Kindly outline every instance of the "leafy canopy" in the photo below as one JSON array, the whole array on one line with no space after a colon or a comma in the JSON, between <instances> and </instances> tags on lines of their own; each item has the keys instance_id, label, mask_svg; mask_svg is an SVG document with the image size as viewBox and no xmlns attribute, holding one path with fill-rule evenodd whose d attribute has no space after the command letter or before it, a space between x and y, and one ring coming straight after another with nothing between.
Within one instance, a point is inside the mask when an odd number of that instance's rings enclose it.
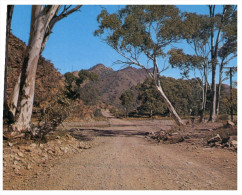
<instances>
[{"instance_id":1,"label":"leafy canopy","mask_svg":"<svg viewBox=\"0 0 242 195\"><path fill-rule=\"evenodd\" d=\"M119 99L121 100L121 104L125 107L127 108L127 107L131 106L132 102L133 104L134 95L132 91L130 90L125 90L121 95Z\"/></svg>"},{"instance_id":2,"label":"leafy canopy","mask_svg":"<svg viewBox=\"0 0 242 195\"><path fill-rule=\"evenodd\" d=\"M175 6L169 5L129 5L124 8L120 10L116 13L110 14L105 10L102 10L97 19L99 23L99 29L94 32L95 36L103 37L106 42L123 56L123 58L125 54L127 60L126 62L120 61L121 63L141 65L138 61L139 55L144 55L149 59L147 60L152 60L157 57L164 57L165 55L163 48L170 44L170 43L179 39L180 31L178 27L180 24L180 19L179 10Z\"/></svg>"}]
</instances>

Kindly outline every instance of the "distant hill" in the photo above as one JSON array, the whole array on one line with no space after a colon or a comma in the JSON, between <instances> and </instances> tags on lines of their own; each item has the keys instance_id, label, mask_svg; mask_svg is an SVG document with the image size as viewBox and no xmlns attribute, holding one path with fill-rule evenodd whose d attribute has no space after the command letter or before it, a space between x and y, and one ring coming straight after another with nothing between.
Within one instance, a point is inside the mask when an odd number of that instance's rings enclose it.
<instances>
[{"instance_id":1,"label":"distant hill","mask_svg":"<svg viewBox=\"0 0 242 195\"><path fill-rule=\"evenodd\" d=\"M130 89L131 87L135 87L138 83L142 83L145 79L147 77L146 72L142 69L138 69L133 67L129 67L116 71L115 71L111 68L107 67L103 64L100 63L87 70L94 73L95 73L100 76L99 77L99 81L98 82L94 82L88 83L88 86L94 87L99 90L100 100L101 98L102 102L108 105L116 105L120 104L120 102L119 98L124 90ZM224 95L230 93L230 89L229 85L225 84L223 84L223 89L222 94ZM74 71L72 75L78 76L78 71Z\"/></svg>"},{"instance_id":2,"label":"distant hill","mask_svg":"<svg viewBox=\"0 0 242 195\"><path fill-rule=\"evenodd\" d=\"M97 88L99 90L101 99L104 103L109 104L116 105L120 103L119 97L120 97L123 91L128 89L144 81L146 77L146 73L144 70L131 67L129 67L116 71L103 65L104 64L98 64L88 70L99 75L99 81L95 83L93 83L93 86Z\"/></svg>"}]
</instances>

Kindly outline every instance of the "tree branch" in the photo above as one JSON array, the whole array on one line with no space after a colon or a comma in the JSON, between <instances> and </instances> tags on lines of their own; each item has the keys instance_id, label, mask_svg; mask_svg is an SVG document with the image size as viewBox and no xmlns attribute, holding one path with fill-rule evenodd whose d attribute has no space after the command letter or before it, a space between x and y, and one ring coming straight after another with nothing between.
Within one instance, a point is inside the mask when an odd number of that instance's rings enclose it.
<instances>
[{"instance_id":1,"label":"tree branch","mask_svg":"<svg viewBox=\"0 0 242 195\"><path fill-rule=\"evenodd\" d=\"M71 6L72 5L68 6L65 5L62 12L61 12L58 17L57 14L61 7L61 5L59 6L58 7L54 17L50 21L45 34L41 48L41 53L42 53L46 45L47 41L49 37L52 32L52 30L55 24L62 19L66 17L72 13L79 10L80 7L82 7L82 5L79 5L75 7L68 11L68 10Z\"/></svg>"}]
</instances>

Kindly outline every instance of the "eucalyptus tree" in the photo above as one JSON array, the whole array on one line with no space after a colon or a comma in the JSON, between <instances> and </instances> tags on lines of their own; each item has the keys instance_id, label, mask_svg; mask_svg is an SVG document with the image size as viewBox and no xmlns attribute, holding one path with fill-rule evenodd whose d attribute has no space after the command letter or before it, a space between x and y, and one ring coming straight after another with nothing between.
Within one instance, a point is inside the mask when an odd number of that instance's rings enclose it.
<instances>
[{"instance_id":1,"label":"eucalyptus tree","mask_svg":"<svg viewBox=\"0 0 242 195\"><path fill-rule=\"evenodd\" d=\"M132 91L130 90L125 90L121 95L119 99L120 99L121 103L125 110L125 117L127 117L131 107L134 100L134 95Z\"/></svg>"},{"instance_id":2,"label":"eucalyptus tree","mask_svg":"<svg viewBox=\"0 0 242 195\"><path fill-rule=\"evenodd\" d=\"M226 5L222 6L222 13L218 12L215 12L215 5L209 5L209 14L205 15L199 15L195 13L184 13L183 16L181 28L181 38L185 40L190 45L193 50L189 53L185 53L182 49L173 48L168 52L170 55L169 62L174 67L179 67L182 71L183 75L188 76L190 71L200 71L203 82L203 93L201 115L200 119L202 122L206 106L206 99L208 87L208 73L210 69L212 74L211 91L211 102L209 122L210 121L214 122L219 111L219 101L221 90L223 70L228 63L237 56L237 10L236 6L230 5ZM219 65L219 78L218 93L216 90L216 70Z\"/></svg>"},{"instance_id":3,"label":"eucalyptus tree","mask_svg":"<svg viewBox=\"0 0 242 195\"><path fill-rule=\"evenodd\" d=\"M237 13L236 6L229 6L228 8L227 15L224 20L223 23L222 35L221 40L224 43L220 47L218 51L218 58L220 59L219 68L219 80L217 97L216 102L216 113L218 116L219 112L219 102L221 94L221 90L222 82L227 79L227 77L223 78L224 69L226 69L226 65L228 65L230 61L237 57ZM238 69L233 69L236 70Z\"/></svg>"},{"instance_id":4,"label":"eucalyptus tree","mask_svg":"<svg viewBox=\"0 0 242 195\"><path fill-rule=\"evenodd\" d=\"M138 84L136 87L138 90L138 94L137 99L139 100L140 104L138 108L137 109L140 114L148 113L149 115L149 117L153 117L153 114L164 114L167 110L161 98L161 96L159 92L157 91L154 83L153 80L149 79L146 79L142 84Z\"/></svg>"},{"instance_id":5,"label":"eucalyptus tree","mask_svg":"<svg viewBox=\"0 0 242 195\"><path fill-rule=\"evenodd\" d=\"M178 125L184 125L184 123L179 116L164 92L160 80L160 73L168 68L164 63L162 67L158 59L166 57L165 48L180 38L178 36L180 21L179 9L171 5L128 5L121 9L117 13L109 14L106 10L102 10L97 19L100 24L98 30L96 30L94 34L101 37L109 45L123 57L116 62L130 66L133 65L145 69L147 74L154 82L157 90L161 95L162 98L169 110L172 116ZM153 69L148 69L150 64Z\"/></svg>"},{"instance_id":6,"label":"eucalyptus tree","mask_svg":"<svg viewBox=\"0 0 242 195\"><path fill-rule=\"evenodd\" d=\"M212 80L211 89L212 87L212 104L211 108L209 121L215 122L216 118L216 101L217 103L216 96L216 72L217 66L219 62L218 59L220 51L225 47L227 48L231 47L235 47L237 50L236 45L238 44L234 44L234 41L237 41L237 6L235 5L223 5L222 8L222 12L217 14L216 9L216 5L209 5L210 31L210 47L211 51L210 52L211 58ZM236 39L235 40L231 42L229 37L233 37ZM224 66L223 57L221 63L220 67ZM221 55L225 55L227 59L230 56L225 53ZM222 76L222 72L220 68L220 70Z\"/></svg>"},{"instance_id":7,"label":"eucalyptus tree","mask_svg":"<svg viewBox=\"0 0 242 195\"><path fill-rule=\"evenodd\" d=\"M30 123L32 114L35 86L36 73L38 61L41 53L44 49L47 41L50 35L55 24L62 19L66 17L74 12L78 11L81 5L74 6L60 5L33 5L32 8L31 18L30 33L28 45L26 50L21 72L19 76L18 80L14 88L10 104L10 110L12 114L13 118L15 117L15 122L12 126L13 131L17 131L30 130ZM17 107L19 107L19 114L17 118L15 116L16 112Z\"/></svg>"},{"instance_id":8,"label":"eucalyptus tree","mask_svg":"<svg viewBox=\"0 0 242 195\"><path fill-rule=\"evenodd\" d=\"M209 66L209 53L210 55L209 42L210 33L209 24L210 24L209 17L205 15L200 15L193 13L183 13L183 18L181 28L181 38L189 45L191 49L189 53L185 52L181 49L173 48L168 51L169 57L169 62L172 67L178 67L181 71L182 75L187 78L188 78L191 71L196 75L196 72L199 72L202 81L201 85L202 93L202 100L200 114L200 122L204 121L204 115L206 107L206 102L208 86L208 75L210 67Z\"/></svg>"}]
</instances>

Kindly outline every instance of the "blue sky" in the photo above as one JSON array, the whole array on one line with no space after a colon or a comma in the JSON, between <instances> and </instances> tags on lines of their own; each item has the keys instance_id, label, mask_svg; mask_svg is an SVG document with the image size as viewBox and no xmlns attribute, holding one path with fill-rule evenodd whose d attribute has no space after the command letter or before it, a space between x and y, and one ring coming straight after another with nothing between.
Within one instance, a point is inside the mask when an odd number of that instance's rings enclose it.
<instances>
[{"instance_id":1,"label":"blue sky","mask_svg":"<svg viewBox=\"0 0 242 195\"><path fill-rule=\"evenodd\" d=\"M106 44L98 37L94 37L93 33L99 27L96 19L102 8L102 6L96 5L85 5L81 8L81 12L77 12L60 21L55 26L42 55L53 63L58 70L62 73L83 69L87 69L99 63L101 63L116 70L124 67L121 65L113 65L114 62L121 58L113 49ZM12 33L18 37L26 43L28 42L30 26L31 6L25 5L15 5L12 23ZM191 6L183 5L177 7L182 11L195 12L201 14L208 14L208 8L204 5L193 5ZM177 69L170 68L161 74L177 78L181 78L180 71ZM111 13L114 12L123 6L116 5L112 6L105 5L104 7ZM189 51L190 49L188 45L182 43L182 48ZM230 66L237 66L237 58L231 62ZM232 79L237 80L236 76ZM229 84L229 81L224 82Z\"/></svg>"}]
</instances>

